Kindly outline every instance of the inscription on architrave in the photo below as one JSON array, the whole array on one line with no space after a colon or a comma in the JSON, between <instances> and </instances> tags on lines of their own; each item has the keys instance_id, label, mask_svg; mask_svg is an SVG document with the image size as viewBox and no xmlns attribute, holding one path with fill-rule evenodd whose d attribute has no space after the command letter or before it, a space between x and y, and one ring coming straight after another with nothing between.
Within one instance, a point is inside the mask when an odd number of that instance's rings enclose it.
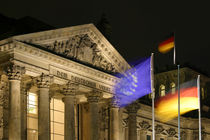
<instances>
[{"instance_id":1,"label":"inscription on architrave","mask_svg":"<svg viewBox=\"0 0 210 140\"><path fill-rule=\"evenodd\" d=\"M51 74L52 74L63 79L66 79L71 80L80 84L90 87L99 89L103 91L105 91L111 93L112 89L111 91L111 88L95 82L87 80L83 78L75 76L71 74L67 71L61 70L57 68L52 68L51 66L50 73Z\"/></svg>"},{"instance_id":2,"label":"inscription on architrave","mask_svg":"<svg viewBox=\"0 0 210 140\"><path fill-rule=\"evenodd\" d=\"M53 44L48 44L44 46L47 49L56 53L64 56L68 58L79 60L79 61L87 63L99 68L100 68L106 71L112 72L116 72L116 71L113 65L109 62L102 56L100 51L97 46L97 44L93 42L87 34L81 34L83 35L78 35L71 37L67 40L57 41L57 40L52 43Z\"/></svg>"}]
</instances>

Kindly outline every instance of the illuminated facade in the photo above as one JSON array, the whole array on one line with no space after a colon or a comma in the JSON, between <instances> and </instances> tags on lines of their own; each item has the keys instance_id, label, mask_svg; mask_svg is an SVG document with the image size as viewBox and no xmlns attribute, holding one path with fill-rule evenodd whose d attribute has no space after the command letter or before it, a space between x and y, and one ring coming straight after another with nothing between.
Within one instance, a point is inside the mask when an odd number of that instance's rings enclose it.
<instances>
[{"instance_id":1,"label":"illuminated facade","mask_svg":"<svg viewBox=\"0 0 210 140\"><path fill-rule=\"evenodd\" d=\"M124 108L117 108L111 101L114 94L113 86L120 80L112 74L115 73L122 73L131 67L125 60L92 24L84 25L47 31L29 34L16 36L0 41L0 115L1 119L0 128L0 139L5 140L103 140L149 140L152 138L151 121L151 106L137 102ZM177 121L173 120L165 124L157 120L155 125L156 131L156 140L177 140ZM187 140L197 140L197 119L193 119L182 117L182 139ZM166 94L165 90L169 87L174 91L177 84L175 80L171 83L166 83L164 79L166 75L170 76L170 74L157 74L154 79L159 79L156 83L156 96L163 96ZM206 140L210 138L209 119L203 119L203 138ZM151 96L149 94L148 99L149 101ZM204 92L202 96L206 96Z\"/></svg>"}]
</instances>

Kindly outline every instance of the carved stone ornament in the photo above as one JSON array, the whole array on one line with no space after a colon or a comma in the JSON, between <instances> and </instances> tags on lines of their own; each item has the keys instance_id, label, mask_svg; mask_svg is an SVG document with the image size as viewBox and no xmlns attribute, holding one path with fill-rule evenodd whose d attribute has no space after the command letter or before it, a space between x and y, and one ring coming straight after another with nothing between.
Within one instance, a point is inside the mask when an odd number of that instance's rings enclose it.
<instances>
[{"instance_id":1,"label":"carved stone ornament","mask_svg":"<svg viewBox=\"0 0 210 140\"><path fill-rule=\"evenodd\" d=\"M37 82L38 89L39 88L49 88L50 84L51 82L52 84L52 81L53 77L48 75L46 75L43 73L38 77Z\"/></svg>"},{"instance_id":2,"label":"carved stone ornament","mask_svg":"<svg viewBox=\"0 0 210 140\"><path fill-rule=\"evenodd\" d=\"M95 89L93 90L92 91L87 93L86 95L87 99L87 101L91 103L94 102L98 102L102 96L102 92L99 91Z\"/></svg>"},{"instance_id":3,"label":"carved stone ornament","mask_svg":"<svg viewBox=\"0 0 210 140\"><path fill-rule=\"evenodd\" d=\"M4 90L5 92L6 87L6 83L2 80L0 78L0 105L4 105L5 97Z\"/></svg>"},{"instance_id":4,"label":"carved stone ornament","mask_svg":"<svg viewBox=\"0 0 210 140\"><path fill-rule=\"evenodd\" d=\"M174 128L169 128L171 129L166 130L168 134L169 137L174 137L176 134L176 132Z\"/></svg>"},{"instance_id":5,"label":"carved stone ornament","mask_svg":"<svg viewBox=\"0 0 210 140\"><path fill-rule=\"evenodd\" d=\"M164 130L163 126L161 125L156 125L155 130L156 134L161 134Z\"/></svg>"},{"instance_id":6,"label":"carved stone ornament","mask_svg":"<svg viewBox=\"0 0 210 140\"><path fill-rule=\"evenodd\" d=\"M150 128L152 126L148 123L150 122L143 121L139 123L139 127L140 126L142 130L146 130Z\"/></svg>"},{"instance_id":7,"label":"carved stone ornament","mask_svg":"<svg viewBox=\"0 0 210 140\"><path fill-rule=\"evenodd\" d=\"M78 90L78 84L75 83L71 81L68 81L66 85L63 89L63 94L66 95L70 95L74 96L76 91Z\"/></svg>"},{"instance_id":8,"label":"carved stone ornament","mask_svg":"<svg viewBox=\"0 0 210 140\"><path fill-rule=\"evenodd\" d=\"M57 54L65 56L65 57L81 61L92 65L100 68L104 70L112 72L116 72L116 71L113 65L109 62L102 56L100 51L97 46L97 44L93 42L87 34L81 34L83 35L78 35L71 37L67 40L59 41L55 41L51 44L49 44L42 47L44 47L48 50L55 52Z\"/></svg>"},{"instance_id":9,"label":"carved stone ornament","mask_svg":"<svg viewBox=\"0 0 210 140\"><path fill-rule=\"evenodd\" d=\"M21 75L25 73L25 68L17 65L10 65L7 70L8 79L11 80L21 80Z\"/></svg>"},{"instance_id":10,"label":"carved stone ornament","mask_svg":"<svg viewBox=\"0 0 210 140\"><path fill-rule=\"evenodd\" d=\"M128 127L128 118L124 119L122 119L122 123L123 127Z\"/></svg>"}]
</instances>

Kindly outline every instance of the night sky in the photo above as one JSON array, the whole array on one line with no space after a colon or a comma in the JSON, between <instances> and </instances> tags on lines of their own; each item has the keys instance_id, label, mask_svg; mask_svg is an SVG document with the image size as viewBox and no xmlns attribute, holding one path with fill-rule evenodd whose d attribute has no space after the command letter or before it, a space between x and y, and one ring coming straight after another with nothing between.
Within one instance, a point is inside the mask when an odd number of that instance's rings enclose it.
<instances>
[{"instance_id":1,"label":"night sky","mask_svg":"<svg viewBox=\"0 0 210 140\"><path fill-rule=\"evenodd\" d=\"M186 2L169 1L161 3L159 0L154 1L138 0L126 1L108 0L104 1L96 0L38 0L7 0L1 1L0 8L0 13L6 16L16 18L20 18L26 16L31 16L58 28L89 23L97 23L103 13L106 14L108 20L112 28L112 32L110 41L123 57L129 62L131 62L139 58L149 56L153 51L155 54L155 66L159 69L163 69L168 65L172 65L172 57L173 51L167 54L162 54L158 53L157 48L158 43L166 36L175 31L176 35L177 60L182 65L187 64L198 69L203 73L210 75L210 12L209 3L199 2L198 1L194 3L192 1Z\"/></svg>"}]
</instances>

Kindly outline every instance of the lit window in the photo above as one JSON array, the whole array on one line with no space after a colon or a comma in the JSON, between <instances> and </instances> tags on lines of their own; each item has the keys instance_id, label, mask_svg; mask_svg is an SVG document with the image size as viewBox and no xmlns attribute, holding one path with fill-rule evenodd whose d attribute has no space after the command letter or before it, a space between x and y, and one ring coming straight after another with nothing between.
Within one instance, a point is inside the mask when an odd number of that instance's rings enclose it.
<instances>
[{"instance_id":1,"label":"lit window","mask_svg":"<svg viewBox=\"0 0 210 140\"><path fill-rule=\"evenodd\" d=\"M162 85L160 87L160 91L159 94L160 92L160 97L165 96L165 87L166 86Z\"/></svg>"},{"instance_id":2,"label":"lit window","mask_svg":"<svg viewBox=\"0 0 210 140\"><path fill-rule=\"evenodd\" d=\"M206 99L205 98L205 95L204 88L201 88L201 92L202 100Z\"/></svg>"},{"instance_id":3,"label":"lit window","mask_svg":"<svg viewBox=\"0 0 210 140\"><path fill-rule=\"evenodd\" d=\"M37 95L33 93L28 93L28 106L27 107L28 113L33 114L37 114Z\"/></svg>"},{"instance_id":4,"label":"lit window","mask_svg":"<svg viewBox=\"0 0 210 140\"><path fill-rule=\"evenodd\" d=\"M176 90L175 83L171 83L170 85L172 94L174 94Z\"/></svg>"}]
</instances>

